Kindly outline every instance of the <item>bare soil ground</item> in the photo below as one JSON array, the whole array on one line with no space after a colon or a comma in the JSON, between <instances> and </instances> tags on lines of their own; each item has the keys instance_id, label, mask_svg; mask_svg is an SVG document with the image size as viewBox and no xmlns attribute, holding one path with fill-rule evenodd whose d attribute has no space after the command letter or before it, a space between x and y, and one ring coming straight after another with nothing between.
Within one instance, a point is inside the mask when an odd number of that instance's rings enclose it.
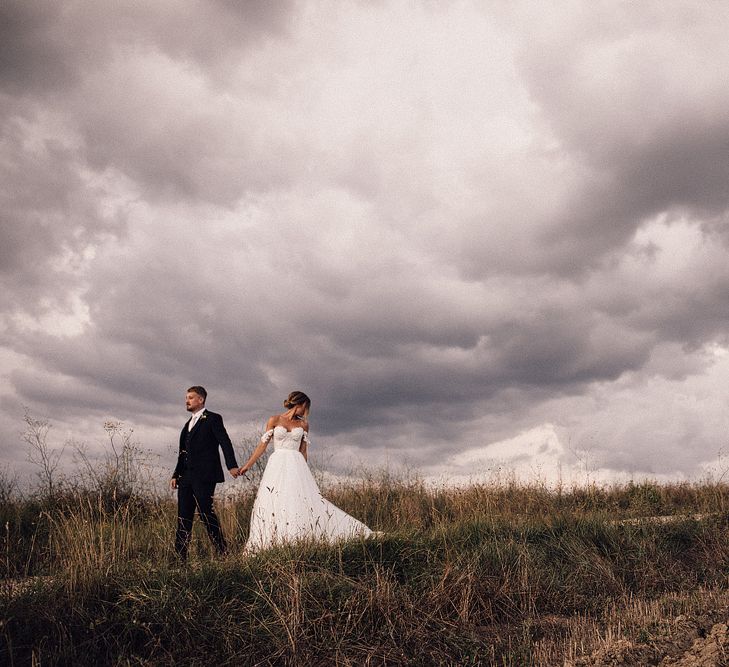
<instances>
[{"instance_id":1,"label":"bare soil ground","mask_svg":"<svg viewBox=\"0 0 729 667\"><path fill-rule=\"evenodd\" d=\"M682 606L678 596L673 601L666 599L647 604L638 601L624 610L624 621L619 620L620 610L614 610L613 615L617 617L601 632L597 630L597 635L583 647L592 649L578 656L568 658L562 663L564 667L584 667L645 666L716 667L729 665L729 591L700 592L683 602L691 611L671 617L659 617L669 607ZM572 653L576 655L578 646L575 642Z\"/></svg>"}]
</instances>

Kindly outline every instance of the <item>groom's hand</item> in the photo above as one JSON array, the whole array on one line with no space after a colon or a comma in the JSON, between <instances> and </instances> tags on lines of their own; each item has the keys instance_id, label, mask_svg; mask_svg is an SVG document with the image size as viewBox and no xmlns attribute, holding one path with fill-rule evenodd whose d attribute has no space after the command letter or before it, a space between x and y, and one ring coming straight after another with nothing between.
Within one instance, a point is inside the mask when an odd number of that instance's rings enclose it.
<instances>
[{"instance_id":1,"label":"groom's hand","mask_svg":"<svg viewBox=\"0 0 729 667\"><path fill-rule=\"evenodd\" d=\"M235 468L230 468L229 471L233 478L237 478L239 474L239 470L236 466Z\"/></svg>"},{"instance_id":2,"label":"groom's hand","mask_svg":"<svg viewBox=\"0 0 729 667\"><path fill-rule=\"evenodd\" d=\"M171 489L173 489L173 490L177 488L177 480L176 478L172 478L169 484Z\"/></svg>"}]
</instances>

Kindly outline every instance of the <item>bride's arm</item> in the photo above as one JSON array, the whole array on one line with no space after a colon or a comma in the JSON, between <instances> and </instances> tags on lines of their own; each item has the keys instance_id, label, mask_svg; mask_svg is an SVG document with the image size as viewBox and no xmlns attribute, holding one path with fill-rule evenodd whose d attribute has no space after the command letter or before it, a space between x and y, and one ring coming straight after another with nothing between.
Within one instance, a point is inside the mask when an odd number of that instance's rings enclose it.
<instances>
[{"instance_id":1,"label":"bride's arm","mask_svg":"<svg viewBox=\"0 0 729 667\"><path fill-rule=\"evenodd\" d=\"M304 459L308 462L308 445L309 441L308 436L308 422L303 424L304 429L304 433L302 437L299 449L299 452L303 455Z\"/></svg>"},{"instance_id":2,"label":"bride's arm","mask_svg":"<svg viewBox=\"0 0 729 667\"><path fill-rule=\"evenodd\" d=\"M248 472L259 458L263 455L272 436L272 429L274 428L276 421L275 417L270 417L266 426L266 431L263 435L259 443L251 455L249 459L239 470L239 474L244 474Z\"/></svg>"}]
</instances>

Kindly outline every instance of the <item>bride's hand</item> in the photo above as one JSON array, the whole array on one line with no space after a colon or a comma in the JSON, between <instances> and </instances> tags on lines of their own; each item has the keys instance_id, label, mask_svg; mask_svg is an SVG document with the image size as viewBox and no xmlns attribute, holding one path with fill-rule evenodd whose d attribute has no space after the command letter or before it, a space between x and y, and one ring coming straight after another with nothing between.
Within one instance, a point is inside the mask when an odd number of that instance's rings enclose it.
<instances>
[{"instance_id":1,"label":"bride's hand","mask_svg":"<svg viewBox=\"0 0 729 667\"><path fill-rule=\"evenodd\" d=\"M248 470L245 466L238 468L238 475L240 475L245 476L248 471Z\"/></svg>"}]
</instances>

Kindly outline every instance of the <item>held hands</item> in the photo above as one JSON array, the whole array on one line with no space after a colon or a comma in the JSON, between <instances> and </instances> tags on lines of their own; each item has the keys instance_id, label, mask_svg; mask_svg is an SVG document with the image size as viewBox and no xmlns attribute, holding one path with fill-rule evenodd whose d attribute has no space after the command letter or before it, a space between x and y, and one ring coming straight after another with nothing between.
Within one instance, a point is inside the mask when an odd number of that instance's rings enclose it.
<instances>
[{"instance_id":1,"label":"held hands","mask_svg":"<svg viewBox=\"0 0 729 667\"><path fill-rule=\"evenodd\" d=\"M240 468L234 467L235 468L230 468L229 471L233 478L237 478L239 476L240 472Z\"/></svg>"}]
</instances>

